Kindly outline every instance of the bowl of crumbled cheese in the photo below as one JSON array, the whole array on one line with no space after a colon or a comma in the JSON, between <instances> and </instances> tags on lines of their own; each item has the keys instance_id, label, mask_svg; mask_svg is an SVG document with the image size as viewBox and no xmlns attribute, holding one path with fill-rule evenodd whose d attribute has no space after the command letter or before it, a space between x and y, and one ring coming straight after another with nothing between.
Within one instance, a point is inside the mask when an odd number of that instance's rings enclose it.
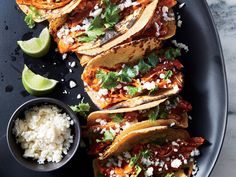
<instances>
[{"instance_id":1,"label":"bowl of crumbled cheese","mask_svg":"<svg viewBox=\"0 0 236 177\"><path fill-rule=\"evenodd\" d=\"M36 98L25 103L18 108L13 114L8 124L7 133L7 140L10 151L16 160L22 165L32 170L39 171L52 171L60 168L66 164L74 155L78 148L80 140L80 127L78 119L75 113L71 110L69 106L58 100L50 98Z\"/></svg>"}]
</instances>

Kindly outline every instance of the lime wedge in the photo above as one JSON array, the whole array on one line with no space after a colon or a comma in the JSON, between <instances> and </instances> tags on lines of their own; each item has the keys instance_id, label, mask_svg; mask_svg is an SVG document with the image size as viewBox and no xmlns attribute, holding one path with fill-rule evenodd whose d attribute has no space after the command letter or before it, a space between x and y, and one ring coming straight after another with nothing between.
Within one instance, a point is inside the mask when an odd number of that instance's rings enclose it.
<instances>
[{"instance_id":1,"label":"lime wedge","mask_svg":"<svg viewBox=\"0 0 236 177\"><path fill-rule=\"evenodd\" d=\"M41 76L34 73L25 65L22 74L22 81L23 85L27 92L31 94L31 95L38 96L44 95L50 93L55 87L58 82L58 81L51 79L46 78Z\"/></svg>"},{"instance_id":2,"label":"lime wedge","mask_svg":"<svg viewBox=\"0 0 236 177\"><path fill-rule=\"evenodd\" d=\"M33 38L29 40L25 41L17 41L18 44L23 51L23 52L32 57L33 57L37 58L45 56L48 52L50 47L51 40L49 31L47 27L43 29L39 36L39 38Z\"/></svg>"}]
</instances>

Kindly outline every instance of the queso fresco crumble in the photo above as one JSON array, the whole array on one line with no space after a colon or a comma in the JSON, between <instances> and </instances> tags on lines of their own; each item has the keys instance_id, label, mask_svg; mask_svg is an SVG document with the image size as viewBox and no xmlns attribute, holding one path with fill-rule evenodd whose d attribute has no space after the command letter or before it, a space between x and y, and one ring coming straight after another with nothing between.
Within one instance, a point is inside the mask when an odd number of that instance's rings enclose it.
<instances>
[{"instance_id":1,"label":"queso fresco crumble","mask_svg":"<svg viewBox=\"0 0 236 177\"><path fill-rule=\"evenodd\" d=\"M73 143L73 135L71 135L71 131L70 126L74 124L73 120L65 113L61 113L61 111L58 107L51 105L44 105L40 106L36 106L24 112L25 117L21 119L17 118L13 129L13 133L16 137L16 141L20 144L24 151L23 157L28 158L32 158L36 160L39 164L43 164L46 162L56 162L56 163L61 161L64 155L66 155L70 147L70 144Z\"/></svg>"}]
</instances>

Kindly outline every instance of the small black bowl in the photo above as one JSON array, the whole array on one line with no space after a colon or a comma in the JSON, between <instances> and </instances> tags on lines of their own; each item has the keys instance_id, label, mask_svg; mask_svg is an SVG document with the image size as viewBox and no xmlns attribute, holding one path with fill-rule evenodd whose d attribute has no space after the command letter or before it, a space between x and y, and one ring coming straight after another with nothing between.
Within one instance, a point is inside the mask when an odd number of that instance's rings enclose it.
<instances>
[{"instance_id":1,"label":"small black bowl","mask_svg":"<svg viewBox=\"0 0 236 177\"><path fill-rule=\"evenodd\" d=\"M78 148L80 141L80 125L77 117L75 113L71 110L69 106L58 100L50 98L37 98L28 101L20 106L12 115L9 121L7 129L7 140L8 146L11 152L11 153L18 162L25 167L32 170L41 172L45 172L52 171L58 169L66 164L73 156L76 152ZM15 135L12 132L14 124L14 121L18 118L22 118L24 115L24 111L31 108L35 106L46 105L54 105L63 110L62 112L64 112L68 114L74 122L74 123L75 124L71 125L72 134L74 137L73 142L70 147L67 154L63 156L63 159L59 162L58 163L52 162L49 163L45 162L45 164L38 164L38 162L37 161L30 158L24 158L23 155L24 151L20 146L20 144L17 144Z\"/></svg>"}]
</instances>

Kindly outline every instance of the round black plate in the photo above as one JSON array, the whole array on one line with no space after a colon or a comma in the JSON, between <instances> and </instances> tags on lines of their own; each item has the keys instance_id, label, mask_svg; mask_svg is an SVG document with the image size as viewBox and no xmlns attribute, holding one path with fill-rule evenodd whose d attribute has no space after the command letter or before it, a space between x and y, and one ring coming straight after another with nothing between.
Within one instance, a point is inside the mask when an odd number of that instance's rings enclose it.
<instances>
[{"instance_id":1,"label":"round black plate","mask_svg":"<svg viewBox=\"0 0 236 177\"><path fill-rule=\"evenodd\" d=\"M29 39L30 37L38 35L41 30L47 23L39 24L35 30L29 30L23 21L24 15L17 8L14 0L6 1L1 0L0 3L0 122L0 159L1 163L0 168L0 176L3 177L47 177L51 176L62 177L74 176L78 177L92 177L93 175L91 164L91 160L86 156L85 149L81 148L71 161L64 167L57 171L46 173L35 172L28 170L17 163L11 155L8 149L5 135L8 120L17 107L33 97L28 95L25 91L21 83L21 72L25 63L34 71L45 76L59 80L64 79L50 96L59 99L68 104L76 104L81 101L75 97L80 93L85 97L85 102L91 102L83 90L83 85L80 78L83 69L80 67L75 55L70 55L66 61L62 60L60 55L56 54L53 47L52 52L42 59L33 59L23 55L17 46L16 41L22 39ZM190 123L190 131L193 136L204 136L209 141L201 149L202 155L198 158L199 170L197 177L208 177L218 157L222 144L224 136L227 118L227 108L228 104L227 93L227 88L224 63L219 39L208 8L204 0L185 0L186 5L183 9L179 10L183 21L183 27L179 29L176 37L178 42L183 42L189 46L190 52L185 55L181 59L184 65L185 85L183 93L184 97L193 104L192 119ZM77 65L70 74L68 61L76 61ZM73 89L69 89L68 81L72 79L77 82L77 87ZM61 93L66 89L70 93L66 94ZM97 108L93 105L93 111Z\"/></svg>"}]
</instances>

